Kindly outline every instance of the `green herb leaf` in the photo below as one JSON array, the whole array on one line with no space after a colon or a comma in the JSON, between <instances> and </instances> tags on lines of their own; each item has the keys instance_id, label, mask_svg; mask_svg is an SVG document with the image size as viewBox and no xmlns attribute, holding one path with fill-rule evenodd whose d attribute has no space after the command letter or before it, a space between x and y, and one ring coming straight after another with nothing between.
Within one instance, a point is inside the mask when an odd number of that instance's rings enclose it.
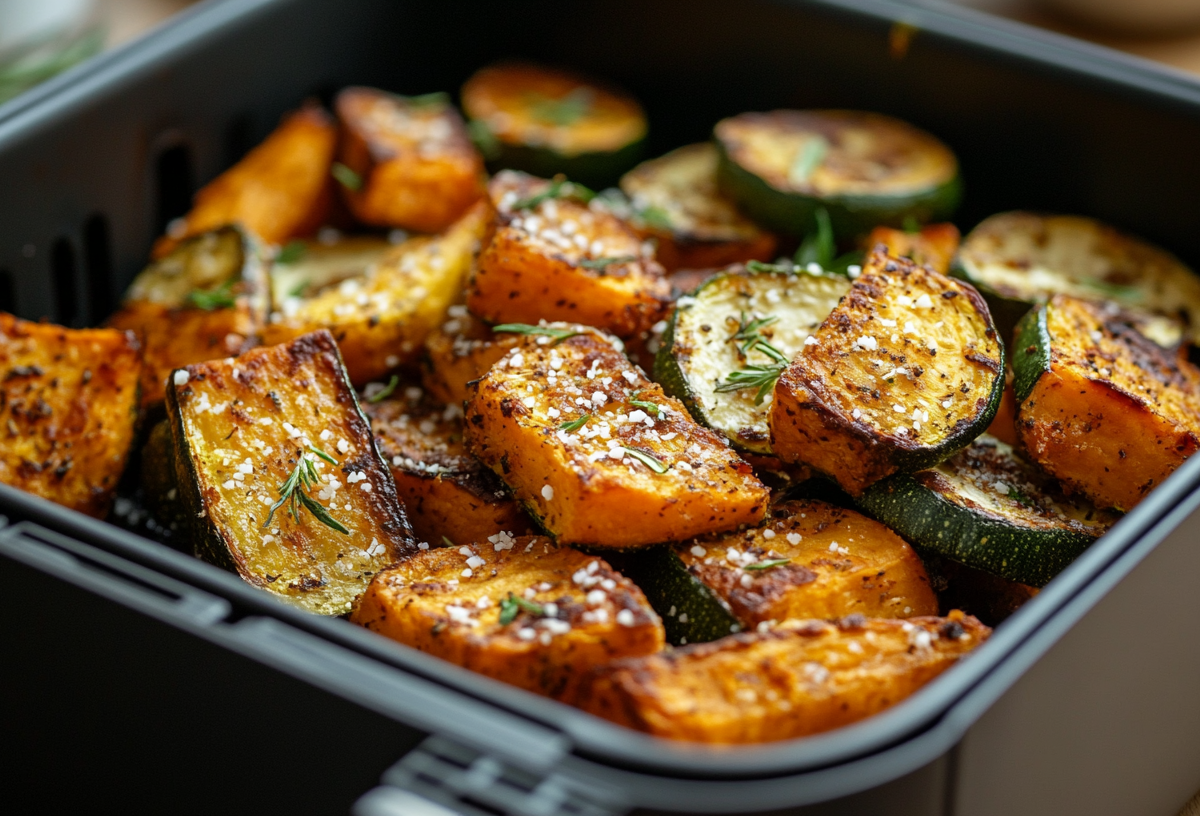
<instances>
[{"instance_id":1,"label":"green herb leaf","mask_svg":"<svg viewBox=\"0 0 1200 816\"><path fill-rule=\"evenodd\" d=\"M295 240L289 242L280 249L275 258L275 263L284 265L296 263L304 257L307 251L306 244L300 240Z\"/></svg>"},{"instance_id":2,"label":"green herb leaf","mask_svg":"<svg viewBox=\"0 0 1200 816\"><path fill-rule=\"evenodd\" d=\"M622 450L630 457L635 459L648 467L657 474L665 474L668 470L668 466L655 457L639 450L622 446Z\"/></svg>"},{"instance_id":3,"label":"green herb leaf","mask_svg":"<svg viewBox=\"0 0 1200 816\"><path fill-rule=\"evenodd\" d=\"M447 536L443 535L442 538L443 545L447 547L454 547L456 546L453 541L448 538Z\"/></svg>"},{"instance_id":4,"label":"green herb leaf","mask_svg":"<svg viewBox=\"0 0 1200 816\"><path fill-rule=\"evenodd\" d=\"M775 567L790 563L791 559L785 558L779 559L767 560L744 566L743 569L749 571L767 570Z\"/></svg>"},{"instance_id":5,"label":"green herb leaf","mask_svg":"<svg viewBox=\"0 0 1200 816\"><path fill-rule=\"evenodd\" d=\"M743 358L750 352L756 350L778 363L786 364L790 361L787 356L763 337L760 332L764 328L777 322L778 318L774 316L768 316L747 321L746 315L743 311L740 316L738 330L729 340L739 343L739 352Z\"/></svg>"},{"instance_id":6,"label":"green herb leaf","mask_svg":"<svg viewBox=\"0 0 1200 816\"><path fill-rule=\"evenodd\" d=\"M288 297L293 298L301 298L307 290L309 285L309 280L298 282L288 293Z\"/></svg>"},{"instance_id":7,"label":"green herb leaf","mask_svg":"<svg viewBox=\"0 0 1200 816\"><path fill-rule=\"evenodd\" d=\"M501 600L499 622L503 626L510 624L518 615L521 611L525 611L534 616L541 617L545 615L544 608L540 605L518 596L510 592L507 597Z\"/></svg>"},{"instance_id":8,"label":"green herb leaf","mask_svg":"<svg viewBox=\"0 0 1200 816\"><path fill-rule=\"evenodd\" d=\"M761 272L772 273L793 274L796 270L795 265L789 261L784 263L767 263L755 260L750 260L745 263L745 267L747 271L758 273Z\"/></svg>"},{"instance_id":9,"label":"green herb leaf","mask_svg":"<svg viewBox=\"0 0 1200 816\"><path fill-rule=\"evenodd\" d=\"M812 263L817 263L823 270L833 266L836 249L831 221L827 210L823 207L818 207L814 213L816 229L805 237L794 257L795 263L800 266L805 268Z\"/></svg>"},{"instance_id":10,"label":"green herb leaf","mask_svg":"<svg viewBox=\"0 0 1200 816\"><path fill-rule=\"evenodd\" d=\"M298 495L301 502L317 520L329 527L343 534L349 534L350 530L330 515L326 508L306 493L300 491Z\"/></svg>"},{"instance_id":11,"label":"green herb leaf","mask_svg":"<svg viewBox=\"0 0 1200 816\"><path fill-rule=\"evenodd\" d=\"M368 402L372 404L378 403L389 397L396 389L400 379L397 375L393 375L386 386L381 389L368 399Z\"/></svg>"},{"instance_id":12,"label":"green herb leaf","mask_svg":"<svg viewBox=\"0 0 1200 816\"><path fill-rule=\"evenodd\" d=\"M545 190L515 202L511 206L512 210L533 209L546 200L564 198L574 199L587 204L596 196L595 192L583 185L568 181L560 174L553 179Z\"/></svg>"},{"instance_id":13,"label":"green herb leaf","mask_svg":"<svg viewBox=\"0 0 1200 816\"><path fill-rule=\"evenodd\" d=\"M727 376L726 381L718 385L714 390L718 392L730 392L753 388L758 388L755 399L755 404L759 406L774 387L776 382L786 367L786 362L777 364L749 365L737 371L732 372Z\"/></svg>"},{"instance_id":14,"label":"green herb leaf","mask_svg":"<svg viewBox=\"0 0 1200 816\"><path fill-rule=\"evenodd\" d=\"M331 167L331 173L336 180L343 186L348 189L356 192L362 189L363 183L362 177L355 171L340 162L334 162Z\"/></svg>"},{"instance_id":15,"label":"green herb leaf","mask_svg":"<svg viewBox=\"0 0 1200 816\"><path fill-rule=\"evenodd\" d=\"M584 426L591 418L591 414L586 414L578 418L563 423L558 427L562 430L569 433L577 430Z\"/></svg>"},{"instance_id":16,"label":"green herb leaf","mask_svg":"<svg viewBox=\"0 0 1200 816\"><path fill-rule=\"evenodd\" d=\"M1106 281L1091 279L1082 279L1077 281L1078 285L1094 290L1103 294L1128 300L1141 300L1141 294L1139 287L1135 286L1110 283Z\"/></svg>"},{"instance_id":17,"label":"green herb leaf","mask_svg":"<svg viewBox=\"0 0 1200 816\"><path fill-rule=\"evenodd\" d=\"M472 119L467 124L468 135L485 159L490 161L499 157L501 149L501 143L484 120Z\"/></svg>"},{"instance_id":18,"label":"green herb leaf","mask_svg":"<svg viewBox=\"0 0 1200 816\"><path fill-rule=\"evenodd\" d=\"M193 290L187 297L188 304L206 311L214 311L220 309L231 308L236 305L237 296L233 291L234 282L230 279L221 284L218 288L211 290Z\"/></svg>"},{"instance_id":19,"label":"green herb leaf","mask_svg":"<svg viewBox=\"0 0 1200 816\"><path fill-rule=\"evenodd\" d=\"M662 407L655 403L632 398L628 400L628 404L649 412L653 411L657 416L661 416L663 412Z\"/></svg>"},{"instance_id":20,"label":"green herb leaf","mask_svg":"<svg viewBox=\"0 0 1200 816\"><path fill-rule=\"evenodd\" d=\"M584 268L596 270L603 269L611 265L627 263L638 260L636 256L619 256L617 257L605 257L594 259L586 259L578 261L578 265Z\"/></svg>"},{"instance_id":21,"label":"green herb leaf","mask_svg":"<svg viewBox=\"0 0 1200 816\"><path fill-rule=\"evenodd\" d=\"M572 125L591 110L594 93L590 88L581 86L558 98L549 97L538 93L531 93L526 96L533 117L543 122L560 126Z\"/></svg>"},{"instance_id":22,"label":"green herb leaf","mask_svg":"<svg viewBox=\"0 0 1200 816\"><path fill-rule=\"evenodd\" d=\"M1037 507L1037 503L1033 499L1018 488L1014 486L1010 486L1007 496L1025 507L1033 508Z\"/></svg>"},{"instance_id":23,"label":"green herb leaf","mask_svg":"<svg viewBox=\"0 0 1200 816\"><path fill-rule=\"evenodd\" d=\"M283 484L279 486L280 499L271 506L267 517L262 526L266 528L270 525L276 511L287 503L288 513L297 524L301 521L300 508L305 508L320 522L341 533L348 534L349 530L330 515L326 508L304 492L319 483L319 477L307 454L302 453L295 467ZM314 448L313 453L317 455L323 455ZM327 458L327 453L321 458Z\"/></svg>"},{"instance_id":24,"label":"green herb leaf","mask_svg":"<svg viewBox=\"0 0 1200 816\"><path fill-rule=\"evenodd\" d=\"M905 216L903 220L903 229L906 233L913 234L921 233L921 222L914 216L910 214Z\"/></svg>"},{"instance_id":25,"label":"green herb leaf","mask_svg":"<svg viewBox=\"0 0 1200 816\"><path fill-rule=\"evenodd\" d=\"M493 327L493 333L512 333L545 336L553 338L558 342L583 333L576 330L526 324L501 324Z\"/></svg>"},{"instance_id":26,"label":"green herb leaf","mask_svg":"<svg viewBox=\"0 0 1200 816\"><path fill-rule=\"evenodd\" d=\"M861 267L864 260L864 253L859 250L852 250L836 258L829 267L825 267L825 271L831 274L835 274L845 277L849 277L849 267L853 265Z\"/></svg>"},{"instance_id":27,"label":"green herb leaf","mask_svg":"<svg viewBox=\"0 0 1200 816\"><path fill-rule=\"evenodd\" d=\"M793 185L803 185L807 183L812 174L820 165L828 152L829 144L826 139L815 134L806 140L789 170L788 179Z\"/></svg>"},{"instance_id":28,"label":"green herb leaf","mask_svg":"<svg viewBox=\"0 0 1200 816\"><path fill-rule=\"evenodd\" d=\"M673 231L674 227L666 210L655 205L649 205L635 212L636 214L645 225L651 228L669 232Z\"/></svg>"},{"instance_id":29,"label":"green herb leaf","mask_svg":"<svg viewBox=\"0 0 1200 816\"><path fill-rule=\"evenodd\" d=\"M310 445L309 450L316 455L328 463L335 466L339 464L337 460L329 454L325 452L321 449L314 446Z\"/></svg>"},{"instance_id":30,"label":"green herb leaf","mask_svg":"<svg viewBox=\"0 0 1200 816\"><path fill-rule=\"evenodd\" d=\"M438 106L447 106L451 100L449 96L446 92L439 91L413 96L401 97L411 106L417 107Z\"/></svg>"}]
</instances>

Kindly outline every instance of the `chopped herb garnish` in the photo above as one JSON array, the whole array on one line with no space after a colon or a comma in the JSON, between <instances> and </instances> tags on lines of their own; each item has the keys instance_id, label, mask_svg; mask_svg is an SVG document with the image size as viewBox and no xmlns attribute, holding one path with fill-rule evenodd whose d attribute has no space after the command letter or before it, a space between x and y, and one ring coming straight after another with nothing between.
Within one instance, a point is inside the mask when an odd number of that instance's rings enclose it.
<instances>
[{"instance_id":1,"label":"chopped herb garnish","mask_svg":"<svg viewBox=\"0 0 1200 816\"><path fill-rule=\"evenodd\" d=\"M1036 508L1037 504L1032 498L1016 487L1010 486L1007 496L1025 507Z\"/></svg>"},{"instance_id":2,"label":"chopped herb garnish","mask_svg":"<svg viewBox=\"0 0 1200 816\"><path fill-rule=\"evenodd\" d=\"M301 453L300 458L291 474L279 488L280 499L271 506L267 518L263 524L264 528L269 526L276 510L285 504L289 504L287 512L297 524L301 519L300 507L307 509L318 521L343 534L349 534L349 530L330 515L326 508L308 495L305 491L320 483L319 476L307 454Z\"/></svg>"},{"instance_id":3,"label":"chopped herb garnish","mask_svg":"<svg viewBox=\"0 0 1200 816\"><path fill-rule=\"evenodd\" d=\"M816 263L823 269L833 267L836 249L830 216L825 208L819 207L813 212L817 228L806 236L794 256L795 264L805 268L812 263Z\"/></svg>"},{"instance_id":4,"label":"chopped herb garnish","mask_svg":"<svg viewBox=\"0 0 1200 816\"><path fill-rule=\"evenodd\" d=\"M758 388L755 399L755 404L760 405L768 394L774 387L776 382L786 367L786 363L781 362L776 364L748 365L741 369L730 373L727 377L725 382L719 384L714 390L718 392L730 392L753 388Z\"/></svg>"},{"instance_id":5,"label":"chopped herb garnish","mask_svg":"<svg viewBox=\"0 0 1200 816\"><path fill-rule=\"evenodd\" d=\"M765 570L790 563L791 559L786 558L767 560L743 566L743 570Z\"/></svg>"},{"instance_id":6,"label":"chopped herb garnish","mask_svg":"<svg viewBox=\"0 0 1200 816\"><path fill-rule=\"evenodd\" d=\"M559 426L561 431L562 430L569 433L577 430L584 426L591 418L591 414L586 414L578 418L563 423Z\"/></svg>"},{"instance_id":7,"label":"chopped herb garnish","mask_svg":"<svg viewBox=\"0 0 1200 816\"><path fill-rule=\"evenodd\" d=\"M917 234L921 232L921 223L916 217L910 214L905 216L903 220L903 229L906 233L913 234Z\"/></svg>"},{"instance_id":8,"label":"chopped herb garnish","mask_svg":"<svg viewBox=\"0 0 1200 816\"><path fill-rule=\"evenodd\" d=\"M652 411L660 417L663 413L663 408L659 405L655 403L643 400L637 398L640 392L635 392L628 401L629 404L648 412Z\"/></svg>"},{"instance_id":9,"label":"chopped herb garnish","mask_svg":"<svg viewBox=\"0 0 1200 816\"><path fill-rule=\"evenodd\" d=\"M593 259L585 259L578 262L578 265L585 268L594 270L603 269L611 265L627 263L638 260L636 256L619 256L617 257L604 257Z\"/></svg>"},{"instance_id":10,"label":"chopped herb garnish","mask_svg":"<svg viewBox=\"0 0 1200 816\"><path fill-rule=\"evenodd\" d=\"M791 183L798 185L806 184L814 171L819 167L828 152L829 144L826 139L818 135L812 135L802 146L788 173L788 178Z\"/></svg>"},{"instance_id":11,"label":"chopped herb garnish","mask_svg":"<svg viewBox=\"0 0 1200 816\"><path fill-rule=\"evenodd\" d=\"M545 201L552 199L567 198L575 199L583 203L587 203L597 195L585 186L568 180L560 174L553 179L545 190L514 202L511 206L511 210L521 210L534 208Z\"/></svg>"},{"instance_id":12,"label":"chopped herb garnish","mask_svg":"<svg viewBox=\"0 0 1200 816\"><path fill-rule=\"evenodd\" d=\"M542 606L510 592L507 597L501 600L499 622L503 626L510 624L522 610L532 615L540 617L545 616L545 611Z\"/></svg>"},{"instance_id":13,"label":"chopped herb garnish","mask_svg":"<svg viewBox=\"0 0 1200 816\"><path fill-rule=\"evenodd\" d=\"M456 546L452 540L447 537L448 536L443 535L442 538L443 545L447 547L454 547Z\"/></svg>"},{"instance_id":14,"label":"chopped herb garnish","mask_svg":"<svg viewBox=\"0 0 1200 816\"><path fill-rule=\"evenodd\" d=\"M401 97L411 106L417 107L438 106L445 106L449 104L450 98L446 92L438 91L420 95Z\"/></svg>"},{"instance_id":15,"label":"chopped herb garnish","mask_svg":"<svg viewBox=\"0 0 1200 816\"><path fill-rule=\"evenodd\" d=\"M630 457L635 459L648 467L654 472L658 474L665 474L668 470L668 466L654 456L632 448L622 446L622 450Z\"/></svg>"},{"instance_id":16,"label":"chopped herb garnish","mask_svg":"<svg viewBox=\"0 0 1200 816\"><path fill-rule=\"evenodd\" d=\"M778 321L778 317L772 316L754 319L748 321L744 311L740 316L738 330L730 339L739 344L739 352L744 357L751 351L757 350L772 359L776 362L786 364L789 360L786 355L774 346L761 335L760 330Z\"/></svg>"},{"instance_id":17,"label":"chopped herb garnish","mask_svg":"<svg viewBox=\"0 0 1200 816\"><path fill-rule=\"evenodd\" d=\"M558 328L547 326L513 323L515 324L501 324L493 327L493 332L500 333L512 333L552 337L557 342L583 333L577 330Z\"/></svg>"},{"instance_id":18,"label":"chopped herb garnish","mask_svg":"<svg viewBox=\"0 0 1200 816\"><path fill-rule=\"evenodd\" d=\"M527 94L530 111L534 118L547 123L562 126L571 125L588 113L591 109L594 92L588 87L577 87L562 97L554 98L536 93Z\"/></svg>"},{"instance_id":19,"label":"chopped herb garnish","mask_svg":"<svg viewBox=\"0 0 1200 816\"><path fill-rule=\"evenodd\" d=\"M339 162L334 162L331 167L331 175L343 186L352 191L360 191L363 185L363 179L359 174L347 166Z\"/></svg>"},{"instance_id":20,"label":"chopped herb garnish","mask_svg":"<svg viewBox=\"0 0 1200 816\"><path fill-rule=\"evenodd\" d=\"M368 402L374 404L382 401L391 395L395 390L399 382L399 376L393 375L390 379L387 385L382 388L369 398Z\"/></svg>"},{"instance_id":21,"label":"chopped herb garnish","mask_svg":"<svg viewBox=\"0 0 1200 816\"><path fill-rule=\"evenodd\" d=\"M295 240L289 242L280 249L275 258L275 263L284 265L296 263L303 258L307 251L305 243L300 240Z\"/></svg>"},{"instance_id":22,"label":"chopped herb garnish","mask_svg":"<svg viewBox=\"0 0 1200 816\"><path fill-rule=\"evenodd\" d=\"M309 450L316 455L328 463L335 466L339 464L335 458L321 449L314 446L310 445Z\"/></svg>"},{"instance_id":23,"label":"chopped herb garnish","mask_svg":"<svg viewBox=\"0 0 1200 816\"><path fill-rule=\"evenodd\" d=\"M211 290L194 290L187 297L188 304L206 311L211 311L235 307L237 295L233 291L234 282L230 279L221 284L218 288Z\"/></svg>"},{"instance_id":24,"label":"chopped herb garnish","mask_svg":"<svg viewBox=\"0 0 1200 816\"><path fill-rule=\"evenodd\" d=\"M636 212L637 216L643 221L646 226L665 231L673 231L673 225L666 210L656 205L649 205Z\"/></svg>"},{"instance_id":25,"label":"chopped herb garnish","mask_svg":"<svg viewBox=\"0 0 1200 816\"><path fill-rule=\"evenodd\" d=\"M792 262L788 261L780 263L767 263L755 260L750 260L745 263L745 267L748 271L757 273L761 272L790 274L796 272L796 267Z\"/></svg>"}]
</instances>

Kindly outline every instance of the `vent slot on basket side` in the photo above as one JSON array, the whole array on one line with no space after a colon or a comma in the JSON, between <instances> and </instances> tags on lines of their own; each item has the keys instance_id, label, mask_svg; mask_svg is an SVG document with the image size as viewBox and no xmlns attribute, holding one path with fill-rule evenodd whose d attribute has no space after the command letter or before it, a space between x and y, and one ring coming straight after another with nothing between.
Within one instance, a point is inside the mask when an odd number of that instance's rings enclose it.
<instances>
[{"instance_id":1,"label":"vent slot on basket side","mask_svg":"<svg viewBox=\"0 0 1200 816\"><path fill-rule=\"evenodd\" d=\"M0 311L8 312L14 314L18 313L18 307L14 282L12 274L7 268L0 268Z\"/></svg>"},{"instance_id":2,"label":"vent slot on basket side","mask_svg":"<svg viewBox=\"0 0 1200 816\"><path fill-rule=\"evenodd\" d=\"M84 224L83 237L84 266L88 284L88 316L90 325L98 325L111 314L115 305L115 294L113 290L113 262L108 221L104 215L97 213L89 217Z\"/></svg>"},{"instance_id":3,"label":"vent slot on basket side","mask_svg":"<svg viewBox=\"0 0 1200 816\"><path fill-rule=\"evenodd\" d=\"M184 144L175 144L160 153L155 163L156 197L155 236L164 235L172 221L186 214L190 208L193 190L193 169L190 149Z\"/></svg>"},{"instance_id":4,"label":"vent slot on basket side","mask_svg":"<svg viewBox=\"0 0 1200 816\"><path fill-rule=\"evenodd\" d=\"M58 323L65 326L74 327L80 324L78 284L76 274L76 255L75 250L68 238L60 237L53 243L50 256L56 313L52 318Z\"/></svg>"}]
</instances>

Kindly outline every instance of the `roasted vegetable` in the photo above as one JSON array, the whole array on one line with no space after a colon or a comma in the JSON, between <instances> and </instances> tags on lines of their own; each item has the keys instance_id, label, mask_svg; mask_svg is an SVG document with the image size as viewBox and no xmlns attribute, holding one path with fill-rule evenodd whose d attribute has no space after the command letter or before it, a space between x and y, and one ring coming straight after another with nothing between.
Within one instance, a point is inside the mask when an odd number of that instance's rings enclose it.
<instances>
[{"instance_id":1,"label":"roasted vegetable","mask_svg":"<svg viewBox=\"0 0 1200 816\"><path fill-rule=\"evenodd\" d=\"M592 669L567 700L582 709L622 725L662 737L709 743L753 743L783 740L827 731L868 717L907 698L985 640L991 631L973 617L954 612L946 618L926 617L907 620L869 620L857 615L834 622L798 622L768 631L734 635L715 642L684 647L648 657L621 660Z\"/></svg>"},{"instance_id":2,"label":"roasted vegetable","mask_svg":"<svg viewBox=\"0 0 1200 816\"><path fill-rule=\"evenodd\" d=\"M962 448L987 428L998 408L1003 388L1003 349L982 298L971 286L903 260L876 251L850 290L777 381L770 419L772 449L782 460L803 462L831 477L852 496L890 473L928 468Z\"/></svg>"},{"instance_id":3,"label":"roasted vegetable","mask_svg":"<svg viewBox=\"0 0 1200 816\"><path fill-rule=\"evenodd\" d=\"M439 545L446 539L456 543L480 542L503 530L521 536L534 532L530 520L500 480L467 452L464 445L461 404L443 405L423 396L421 389L409 386L385 397L382 388L363 405L384 460L389 462L398 493L403 502L417 540Z\"/></svg>"},{"instance_id":4,"label":"roasted vegetable","mask_svg":"<svg viewBox=\"0 0 1200 816\"><path fill-rule=\"evenodd\" d=\"M621 548L689 538L699 534L731 529L762 519L768 493L749 468L710 431L694 423L679 401L668 397L629 362L610 338L585 327L551 324L547 326L516 328L531 335L493 366L477 384L466 410L467 447L504 480L542 526L562 543Z\"/></svg>"},{"instance_id":5,"label":"roasted vegetable","mask_svg":"<svg viewBox=\"0 0 1200 816\"><path fill-rule=\"evenodd\" d=\"M1116 307L1059 295L1027 314L1018 327L1013 352L1014 390L1017 403L1017 434L1031 458L1071 490L1083 493L1100 506L1129 511L1200 446L1200 370L1146 338L1135 328L1136 320Z\"/></svg>"},{"instance_id":6,"label":"roasted vegetable","mask_svg":"<svg viewBox=\"0 0 1200 816\"><path fill-rule=\"evenodd\" d=\"M0 435L0 482L99 518L108 512L134 437L138 416L138 386L141 370L140 346L132 333L110 329L74 330L46 323L32 323L0 311L0 411L5 423Z\"/></svg>"},{"instance_id":7,"label":"roasted vegetable","mask_svg":"<svg viewBox=\"0 0 1200 816\"><path fill-rule=\"evenodd\" d=\"M716 174L718 154L711 143L700 143L679 148L659 158L642 163L621 178L620 189L628 198L628 203L615 209L627 217L643 236L657 241L656 258L667 269L712 269L750 260L767 261L774 257L778 240L746 218L717 189Z\"/></svg>"},{"instance_id":8,"label":"roasted vegetable","mask_svg":"<svg viewBox=\"0 0 1200 816\"><path fill-rule=\"evenodd\" d=\"M427 337L422 365L422 383L434 398L444 403L461 406L470 396L469 383L482 377L492 365L522 340L520 335L509 333L493 333L492 328L470 314L462 304L449 307L447 320Z\"/></svg>"},{"instance_id":9,"label":"roasted vegetable","mask_svg":"<svg viewBox=\"0 0 1200 816\"><path fill-rule=\"evenodd\" d=\"M1138 315L1141 332L1162 346L1174 346L1183 338L1196 341L1200 336L1200 278L1171 254L1093 219L1076 216L1046 215L1018 211L994 215L981 223L965 237L955 265L955 273L976 285L989 301L1006 341L1012 326L1032 305L1042 303L1059 293L1086 299L1111 301Z\"/></svg>"},{"instance_id":10,"label":"roasted vegetable","mask_svg":"<svg viewBox=\"0 0 1200 816\"><path fill-rule=\"evenodd\" d=\"M494 168L513 168L548 177L558 173L594 186L608 185L641 158L647 129L646 118L637 102L623 93L600 86L567 72L524 63L503 63L480 69L463 85L461 99L473 135Z\"/></svg>"},{"instance_id":11,"label":"roasted vegetable","mask_svg":"<svg viewBox=\"0 0 1200 816\"><path fill-rule=\"evenodd\" d=\"M681 399L698 421L722 434L739 450L765 455L771 452L768 421L775 378L800 350L850 288L850 280L836 275L766 271L748 272L738 266L704 282L690 297L679 298L655 359L654 374L666 392Z\"/></svg>"},{"instance_id":12,"label":"roasted vegetable","mask_svg":"<svg viewBox=\"0 0 1200 816\"><path fill-rule=\"evenodd\" d=\"M996 627L1039 593L1040 589L1001 578L991 573L975 569L927 551L921 556L931 580L938 592L940 608L945 611L956 609L970 608L975 616L986 625Z\"/></svg>"},{"instance_id":13,"label":"roasted vegetable","mask_svg":"<svg viewBox=\"0 0 1200 816\"><path fill-rule=\"evenodd\" d=\"M343 136L334 172L352 214L363 223L429 232L440 232L457 220L484 194L484 163L467 134L463 121L444 93L407 98L370 88L348 87L339 93L334 104Z\"/></svg>"},{"instance_id":14,"label":"roasted vegetable","mask_svg":"<svg viewBox=\"0 0 1200 816\"><path fill-rule=\"evenodd\" d=\"M636 586L611 569L602 559L555 545L544 537L515 537L501 533L475 545L428 549L378 574L354 610L351 620L383 635L472 670L534 692L554 696L567 692L587 668L621 657L648 655L663 649L662 625Z\"/></svg>"},{"instance_id":15,"label":"roasted vegetable","mask_svg":"<svg viewBox=\"0 0 1200 816\"><path fill-rule=\"evenodd\" d=\"M161 405L169 373L182 365L235 355L255 345L267 315L269 295L262 246L241 228L228 226L181 241L168 255L150 264L133 281L120 308L108 321L109 326L135 332L142 341L145 364L141 385L143 406Z\"/></svg>"},{"instance_id":16,"label":"roasted vegetable","mask_svg":"<svg viewBox=\"0 0 1200 816\"><path fill-rule=\"evenodd\" d=\"M904 122L883 115L853 111L807 111L779 110L767 113L744 113L717 123L713 135L720 154L718 180L722 191L733 198L744 212L769 229L800 235L812 229L816 208L825 207L838 238L860 237L879 224L900 227L907 219L922 222L943 220L953 213L961 193L956 156L936 138Z\"/></svg>"},{"instance_id":17,"label":"roasted vegetable","mask_svg":"<svg viewBox=\"0 0 1200 816\"><path fill-rule=\"evenodd\" d=\"M1039 470L1016 455L1009 445L985 435L937 467L909 475L900 473L869 488L858 500L859 507L921 548L1010 580L1032 586L1044 586L1118 519L1114 513L1096 510L1085 498L1068 498Z\"/></svg>"},{"instance_id":18,"label":"roasted vegetable","mask_svg":"<svg viewBox=\"0 0 1200 816\"><path fill-rule=\"evenodd\" d=\"M238 573L246 581L306 610L325 615L345 614L378 570L415 551L412 535L388 469L377 450L329 331L321 330L286 344L252 350L238 358L191 365L172 374L167 399L178 489L194 528L193 537L196 555Z\"/></svg>"},{"instance_id":19,"label":"roasted vegetable","mask_svg":"<svg viewBox=\"0 0 1200 816\"><path fill-rule=\"evenodd\" d=\"M670 292L659 265L643 251L642 242L632 230L609 212L590 210L586 204L569 196L578 195L579 187L561 180L547 181L512 172L502 172L493 179L488 190L498 213L492 231L485 240L468 293L467 304L472 313L490 322L536 322L541 319L576 321L628 337L652 325L660 319Z\"/></svg>"},{"instance_id":20,"label":"roasted vegetable","mask_svg":"<svg viewBox=\"0 0 1200 816\"><path fill-rule=\"evenodd\" d=\"M960 242L960 231L951 223L928 224L917 231L902 230L889 227L876 227L870 234L866 242L867 249L873 249L884 243L890 256L910 259L920 265L926 266L943 274L949 274Z\"/></svg>"},{"instance_id":21,"label":"roasted vegetable","mask_svg":"<svg viewBox=\"0 0 1200 816\"><path fill-rule=\"evenodd\" d=\"M320 328L327 328L334 334L353 382L359 385L378 378L399 365L415 360L426 336L443 321L450 305L459 297L488 214L484 204L469 211L445 233L438 236L413 238L398 246L362 274L327 285L305 297L289 298L263 331L264 344L281 343Z\"/></svg>"},{"instance_id":22,"label":"roasted vegetable","mask_svg":"<svg viewBox=\"0 0 1200 816\"><path fill-rule=\"evenodd\" d=\"M326 288L346 280L372 273L394 248L395 244L385 238L372 235L355 235L345 236L333 230L323 230L319 240L293 240L278 251L270 268L271 293L274 309L282 315L296 312L307 299Z\"/></svg>"},{"instance_id":23,"label":"roasted vegetable","mask_svg":"<svg viewBox=\"0 0 1200 816\"><path fill-rule=\"evenodd\" d=\"M154 255L159 258L171 251L179 240L227 225L239 224L267 244L281 244L290 239L312 233L327 220L333 193L330 169L337 141L337 130L332 118L318 105L310 104L286 116L279 127L240 161L196 193L192 210L155 244Z\"/></svg>"},{"instance_id":24,"label":"roasted vegetable","mask_svg":"<svg viewBox=\"0 0 1200 816\"><path fill-rule=\"evenodd\" d=\"M1016 427L1016 402L1013 387L1013 376L1011 368L1006 368L1004 390L998 410L987 430L988 434L1010 446L1018 446Z\"/></svg>"}]
</instances>

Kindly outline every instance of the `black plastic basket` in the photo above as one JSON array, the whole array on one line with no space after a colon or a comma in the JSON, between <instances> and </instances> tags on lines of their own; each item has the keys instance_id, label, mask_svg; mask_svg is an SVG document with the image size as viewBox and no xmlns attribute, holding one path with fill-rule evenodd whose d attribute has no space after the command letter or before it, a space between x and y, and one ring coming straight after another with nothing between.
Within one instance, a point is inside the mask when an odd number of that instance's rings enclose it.
<instances>
[{"instance_id":1,"label":"black plastic basket","mask_svg":"<svg viewBox=\"0 0 1200 816\"><path fill-rule=\"evenodd\" d=\"M1189 579L1200 572L1199 462L1189 462L962 663L905 702L865 722L812 738L759 747L712 749L651 739L417 653L341 621L306 616L183 553L1 486L0 573L4 576L0 710L12 756L0 768L9 807L16 810L326 812L355 808L362 815L437 813L434 802L464 814L767 813L943 815L1172 814L1200 784L1200 641L1191 635L1200 605ZM650 113L653 152L704 138L721 115L774 107L857 107L899 115L939 135L959 153L968 187L961 227L1006 207L1080 212L1115 222L1200 263L1193 205L1200 182L1200 83L1133 59L954 8L891 3L641 0L503 3L286 0L210 0L144 40L93 62L0 109L0 308L77 326L104 319L166 223L186 209L191 191L235 160L306 96L325 97L351 82L411 93L456 88L476 66L516 54L609 76L641 97Z\"/></svg>"}]
</instances>

